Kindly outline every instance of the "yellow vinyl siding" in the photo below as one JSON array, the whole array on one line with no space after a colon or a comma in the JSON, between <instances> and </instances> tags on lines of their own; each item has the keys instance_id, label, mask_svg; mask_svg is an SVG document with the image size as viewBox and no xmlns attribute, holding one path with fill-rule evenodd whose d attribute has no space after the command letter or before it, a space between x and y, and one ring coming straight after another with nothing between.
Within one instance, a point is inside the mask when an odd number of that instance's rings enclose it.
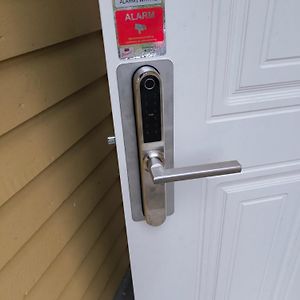
<instances>
[{"instance_id":1,"label":"yellow vinyl siding","mask_svg":"<svg viewBox=\"0 0 300 300\"><path fill-rule=\"evenodd\" d=\"M102 38L99 32L53 46L5 61L0 64L0 88L1 92L0 97L0 135L3 134L62 100L68 96L91 83L105 74L105 67L104 52L101 46Z\"/></svg>"},{"instance_id":2,"label":"yellow vinyl siding","mask_svg":"<svg viewBox=\"0 0 300 300\"><path fill-rule=\"evenodd\" d=\"M0 204L0 299L8 300L29 299L54 299L111 299L129 264L115 148L106 144L106 139L113 131L105 64L97 1L41 0L18 1L4 0L0 4Z\"/></svg>"},{"instance_id":3,"label":"yellow vinyl siding","mask_svg":"<svg viewBox=\"0 0 300 300\"><path fill-rule=\"evenodd\" d=\"M1 0L0 21L0 60L6 59L52 45L100 30L100 21L98 15L98 3L94 0L28 0L24 1L10 0Z\"/></svg>"}]
</instances>

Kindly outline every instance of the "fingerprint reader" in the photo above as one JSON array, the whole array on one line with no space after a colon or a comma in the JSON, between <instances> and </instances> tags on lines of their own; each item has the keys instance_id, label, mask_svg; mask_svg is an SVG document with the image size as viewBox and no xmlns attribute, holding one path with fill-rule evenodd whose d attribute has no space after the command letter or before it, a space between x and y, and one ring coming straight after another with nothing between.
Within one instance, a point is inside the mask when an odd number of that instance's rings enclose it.
<instances>
[{"instance_id":1,"label":"fingerprint reader","mask_svg":"<svg viewBox=\"0 0 300 300\"><path fill-rule=\"evenodd\" d=\"M153 78L149 78L145 81L144 85L147 90L152 90L155 86L155 82Z\"/></svg>"}]
</instances>

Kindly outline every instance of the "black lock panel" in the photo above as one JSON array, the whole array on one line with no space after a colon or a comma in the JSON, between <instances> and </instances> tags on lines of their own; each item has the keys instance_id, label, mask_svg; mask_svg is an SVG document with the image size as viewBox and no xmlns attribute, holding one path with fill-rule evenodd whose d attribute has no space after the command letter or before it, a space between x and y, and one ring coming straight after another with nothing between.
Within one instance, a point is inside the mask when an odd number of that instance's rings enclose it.
<instances>
[{"instance_id":1,"label":"black lock panel","mask_svg":"<svg viewBox=\"0 0 300 300\"><path fill-rule=\"evenodd\" d=\"M149 75L151 76L145 76L141 82L140 86L141 102L142 113L143 125L143 133L144 143L149 143L154 142L161 141L162 137L161 130L161 103L160 86L160 82L157 77Z\"/></svg>"}]
</instances>

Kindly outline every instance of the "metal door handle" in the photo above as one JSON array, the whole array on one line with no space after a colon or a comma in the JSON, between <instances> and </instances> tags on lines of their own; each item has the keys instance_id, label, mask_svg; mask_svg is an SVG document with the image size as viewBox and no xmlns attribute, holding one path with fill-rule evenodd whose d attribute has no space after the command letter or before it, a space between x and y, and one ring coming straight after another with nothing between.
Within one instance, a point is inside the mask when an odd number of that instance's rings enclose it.
<instances>
[{"instance_id":1,"label":"metal door handle","mask_svg":"<svg viewBox=\"0 0 300 300\"><path fill-rule=\"evenodd\" d=\"M148 154L146 158L148 171L150 172L152 179L155 184L161 184L178 181L188 180L207 177L225 175L237 173L240 173L242 169L241 164L237 161L230 161L215 163L186 167L168 169L164 168L164 165L162 156L159 152L153 151Z\"/></svg>"}]
</instances>

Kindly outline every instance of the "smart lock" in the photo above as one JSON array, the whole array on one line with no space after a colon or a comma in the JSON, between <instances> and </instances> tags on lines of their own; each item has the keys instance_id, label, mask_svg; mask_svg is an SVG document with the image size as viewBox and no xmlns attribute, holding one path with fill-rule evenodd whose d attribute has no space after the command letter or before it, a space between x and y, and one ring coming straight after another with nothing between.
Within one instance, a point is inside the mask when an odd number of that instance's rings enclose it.
<instances>
[{"instance_id":1,"label":"smart lock","mask_svg":"<svg viewBox=\"0 0 300 300\"><path fill-rule=\"evenodd\" d=\"M172 182L213 176L217 176L241 172L242 168L238 161L229 161L178 168L174 168L173 155L174 150L173 137L173 105L173 64L168 60L161 60L148 63L137 63L121 65L117 70L122 121L126 156L126 160L131 201L132 216L135 221L145 220L149 225L158 226L165 222L166 217L174 212L174 186Z\"/></svg>"},{"instance_id":2,"label":"smart lock","mask_svg":"<svg viewBox=\"0 0 300 300\"><path fill-rule=\"evenodd\" d=\"M147 165L148 156L152 153L164 160L164 147L163 120L163 95L161 78L158 70L151 66L143 66L135 72L133 79L133 88L135 108L138 146L140 167L141 185L143 208L144 215L147 223L153 225L160 225L165 221L166 215L166 195L165 186L161 184L154 185L149 171Z\"/></svg>"}]
</instances>

